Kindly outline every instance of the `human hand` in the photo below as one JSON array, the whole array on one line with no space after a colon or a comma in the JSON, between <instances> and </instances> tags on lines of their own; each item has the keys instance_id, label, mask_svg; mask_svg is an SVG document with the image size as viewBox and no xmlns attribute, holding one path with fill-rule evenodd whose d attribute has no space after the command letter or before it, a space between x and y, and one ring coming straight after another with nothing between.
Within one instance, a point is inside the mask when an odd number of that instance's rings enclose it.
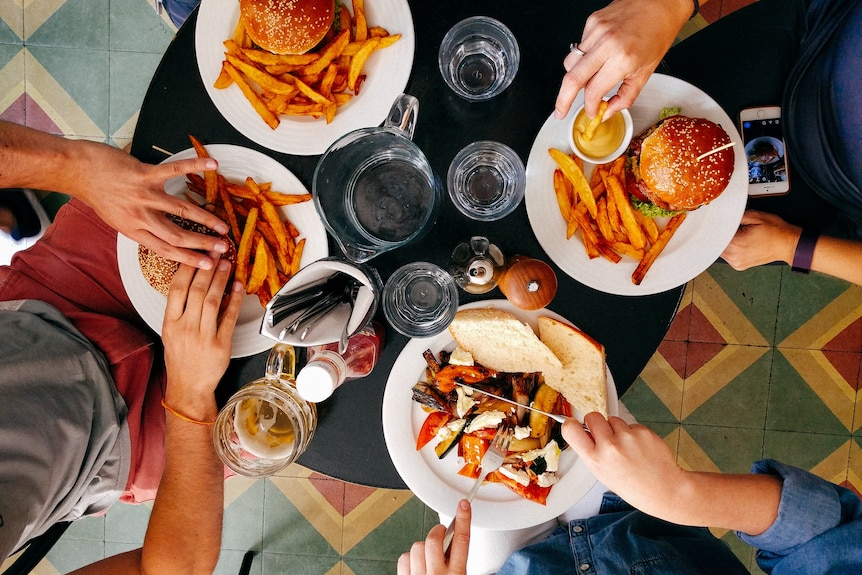
<instances>
[{"instance_id":1,"label":"human hand","mask_svg":"<svg viewBox=\"0 0 862 575\"><path fill-rule=\"evenodd\" d=\"M207 420L208 414L201 414L212 408L214 401L213 393L228 365L230 358L232 336L238 317L244 290L241 282L233 282L227 305L222 312L221 305L226 284L231 274L231 263L221 258L213 270L201 270L182 264L175 274L169 290L162 332L162 338L164 343L167 378L166 402L171 405L182 405L185 414Z\"/></svg>"},{"instance_id":2,"label":"human hand","mask_svg":"<svg viewBox=\"0 0 862 575\"><path fill-rule=\"evenodd\" d=\"M573 51L564 60L565 73L555 105L555 117L562 119L567 115L579 91L584 88L586 113L591 117L597 115L599 103L617 83L622 82L617 94L609 99L606 117L631 106L650 76L674 41L679 31L691 15L692 7L690 0L616 0L606 7L591 14L587 20L578 47L585 55Z\"/></svg>"},{"instance_id":3,"label":"human hand","mask_svg":"<svg viewBox=\"0 0 862 575\"><path fill-rule=\"evenodd\" d=\"M213 159L187 159L156 165L145 164L119 149L91 142L81 142L75 153L84 156L85 164L92 167L80 176L81 190L71 194L80 198L93 208L102 220L124 235L165 257L191 266L210 269L215 262L208 252L226 253L228 246L219 238L182 229L164 215L171 214L200 223L220 234L226 234L229 226L213 214L183 199L165 193L164 184L169 179L189 173L217 169L217 162Z\"/></svg>"},{"instance_id":4,"label":"human hand","mask_svg":"<svg viewBox=\"0 0 862 575\"><path fill-rule=\"evenodd\" d=\"M782 261L788 264L792 262L798 240L801 233L801 228L791 225L776 215L753 210L746 210L743 215L740 226L730 243L721 254L722 258L735 269L740 271L753 267L776 261Z\"/></svg>"},{"instance_id":5,"label":"human hand","mask_svg":"<svg viewBox=\"0 0 862 575\"><path fill-rule=\"evenodd\" d=\"M461 500L456 511L454 534L449 551L448 560L443 551L443 539L446 528L442 525L437 525L430 530L426 540L414 543L410 551L400 556L397 565L397 575L465 575L466 571L470 533L471 508L469 502Z\"/></svg>"},{"instance_id":6,"label":"human hand","mask_svg":"<svg viewBox=\"0 0 862 575\"><path fill-rule=\"evenodd\" d=\"M585 415L584 422L590 431L586 432L577 420L571 419L562 425L562 435L597 479L631 505L648 514L661 517L676 504L687 474L676 462L671 450L661 438L645 426L638 424L630 425L618 417L605 418L596 411Z\"/></svg>"}]
</instances>

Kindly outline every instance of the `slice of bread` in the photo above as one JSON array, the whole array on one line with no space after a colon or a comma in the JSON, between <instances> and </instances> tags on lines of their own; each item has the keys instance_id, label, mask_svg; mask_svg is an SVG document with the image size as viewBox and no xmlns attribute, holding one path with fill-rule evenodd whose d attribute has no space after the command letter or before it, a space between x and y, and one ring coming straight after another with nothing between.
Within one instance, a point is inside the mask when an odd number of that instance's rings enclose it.
<instances>
[{"instance_id":1,"label":"slice of bread","mask_svg":"<svg viewBox=\"0 0 862 575\"><path fill-rule=\"evenodd\" d=\"M562 363L547 346L540 341L530 326L523 323L510 313L492 308L476 308L458 311L448 329L460 348L471 352L476 363L500 372L542 372L545 378L561 379Z\"/></svg>"},{"instance_id":2,"label":"slice of bread","mask_svg":"<svg viewBox=\"0 0 862 575\"><path fill-rule=\"evenodd\" d=\"M607 416L608 412L607 377L604 347L586 334L576 328L549 317L542 316L538 318L539 339L562 361L562 369L556 379L553 374L545 374L545 381L564 396L583 415L592 411L597 411Z\"/></svg>"}]
</instances>

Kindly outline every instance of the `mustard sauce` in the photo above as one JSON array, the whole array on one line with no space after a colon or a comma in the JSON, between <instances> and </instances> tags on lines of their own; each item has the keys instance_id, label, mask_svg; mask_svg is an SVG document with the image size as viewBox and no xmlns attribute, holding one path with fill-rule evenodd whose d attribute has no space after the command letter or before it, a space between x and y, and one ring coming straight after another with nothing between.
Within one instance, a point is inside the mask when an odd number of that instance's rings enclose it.
<instances>
[{"instance_id":1,"label":"mustard sauce","mask_svg":"<svg viewBox=\"0 0 862 575\"><path fill-rule=\"evenodd\" d=\"M583 109L578 115L573 126L573 140L581 152L592 158L602 158L614 152L622 143L625 133L625 120L619 112L599 124L591 140L586 140L582 137L590 118Z\"/></svg>"}]
</instances>

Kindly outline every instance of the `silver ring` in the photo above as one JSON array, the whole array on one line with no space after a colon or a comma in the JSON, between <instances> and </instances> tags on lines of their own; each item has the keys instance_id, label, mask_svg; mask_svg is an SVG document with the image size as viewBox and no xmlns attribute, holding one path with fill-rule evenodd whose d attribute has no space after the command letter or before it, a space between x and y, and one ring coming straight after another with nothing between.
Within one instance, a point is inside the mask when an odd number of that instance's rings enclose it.
<instances>
[{"instance_id":1,"label":"silver ring","mask_svg":"<svg viewBox=\"0 0 862 575\"><path fill-rule=\"evenodd\" d=\"M587 54L583 51L579 49L579 43L571 43L570 46L570 52L573 52L577 54L582 57L586 55Z\"/></svg>"}]
</instances>

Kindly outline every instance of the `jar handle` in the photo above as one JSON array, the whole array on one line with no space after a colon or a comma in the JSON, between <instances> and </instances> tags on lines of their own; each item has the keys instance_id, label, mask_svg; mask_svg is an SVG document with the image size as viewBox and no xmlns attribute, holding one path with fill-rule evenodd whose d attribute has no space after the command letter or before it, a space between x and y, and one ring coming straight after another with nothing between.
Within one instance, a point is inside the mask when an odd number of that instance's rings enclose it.
<instances>
[{"instance_id":1,"label":"jar handle","mask_svg":"<svg viewBox=\"0 0 862 575\"><path fill-rule=\"evenodd\" d=\"M271 350L266 363L265 376L267 380L274 381L280 381L284 375L293 380L295 376L295 351L293 346L283 343L277 343Z\"/></svg>"},{"instance_id":2,"label":"jar handle","mask_svg":"<svg viewBox=\"0 0 862 575\"><path fill-rule=\"evenodd\" d=\"M418 117L418 110L419 104L418 99L411 95L401 93L395 100L384 123L384 127L388 127L393 128L399 131L407 138L412 140L413 135Z\"/></svg>"}]
</instances>

